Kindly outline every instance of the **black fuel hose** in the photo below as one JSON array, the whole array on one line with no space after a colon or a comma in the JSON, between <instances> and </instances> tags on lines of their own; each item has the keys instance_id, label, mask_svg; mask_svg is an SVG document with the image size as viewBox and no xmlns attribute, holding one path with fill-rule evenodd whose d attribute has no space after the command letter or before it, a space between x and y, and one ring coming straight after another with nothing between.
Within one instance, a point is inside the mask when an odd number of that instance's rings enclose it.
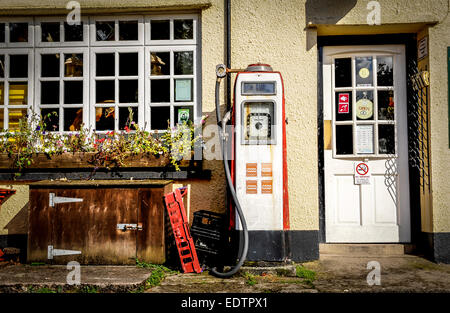
<instances>
[{"instance_id":1,"label":"black fuel hose","mask_svg":"<svg viewBox=\"0 0 450 313\"><path fill-rule=\"evenodd\" d=\"M228 139L224 135L225 128L226 122L222 121L220 109L219 97L220 93L220 86L221 78L218 77L216 81L215 95L216 109L216 114L217 122L219 130L219 141L220 139L222 153L224 166L227 184L229 189L242 226L244 240L243 241L243 248L241 254L240 254L238 263L229 271L224 273L218 272L215 267L211 269L211 273L215 276L222 278L227 278L233 276L240 268L243 264L246 258L248 250L248 231L246 221L244 217L243 212L237 197L236 191L233 184L230 172L228 161L228 153L226 141Z\"/></svg>"}]
</instances>

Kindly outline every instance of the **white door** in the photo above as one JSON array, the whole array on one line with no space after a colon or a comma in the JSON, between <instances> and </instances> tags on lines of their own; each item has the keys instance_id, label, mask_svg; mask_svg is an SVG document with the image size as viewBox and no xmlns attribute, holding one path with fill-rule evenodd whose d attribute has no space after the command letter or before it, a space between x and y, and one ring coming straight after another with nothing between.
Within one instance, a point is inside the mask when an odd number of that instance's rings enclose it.
<instances>
[{"instance_id":1,"label":"white door","mask_svg":"<svg viewBox=\"0 0 450 313\"><path fill-rule=\"evenodd\" d=\"M377 46L357 46L323 47L323 72L324 120L331 128L331 140L329 146L325 143L324 155L325 167L325 215L326 241L338 243L369 243L410 242L410 219L407 128L405 51L402 45L381 45ZM355 166L361 163L367 164L369 178L362 184L355 179Z\"/></svg>"}]
</instances>

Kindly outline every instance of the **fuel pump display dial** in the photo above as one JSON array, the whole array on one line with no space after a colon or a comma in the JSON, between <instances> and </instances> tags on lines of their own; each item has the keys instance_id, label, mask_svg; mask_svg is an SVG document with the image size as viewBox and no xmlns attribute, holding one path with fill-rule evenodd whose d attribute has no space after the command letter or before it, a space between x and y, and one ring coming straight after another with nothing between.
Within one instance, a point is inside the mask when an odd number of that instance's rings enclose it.
<instances>
[{"instance_id":1,"label":"fuel pump display dial","mask_svg":"<svg viewBox=\"0 0 450 313\"><path fill-rule=\"evenodd\" d=\"M274 122L274 102L246 102L243 107L244 109L244 117L243 124L244 142L247 144L271 144L274 138L273 134L272 129Z\"/></svg>"},{"instance_id":2,"label":"fuel pump display dial","mask_svg":"<svg viewBox=\"0 0 450 313\"><path fill-rule=\"evenodd\" d=\"M271 123L270 119L272 119L268 113L250 113L247 117L247 131L249 139L257 139L267 140L270 136L270 128L269 126Z\"/></svg>"}]
</instances>

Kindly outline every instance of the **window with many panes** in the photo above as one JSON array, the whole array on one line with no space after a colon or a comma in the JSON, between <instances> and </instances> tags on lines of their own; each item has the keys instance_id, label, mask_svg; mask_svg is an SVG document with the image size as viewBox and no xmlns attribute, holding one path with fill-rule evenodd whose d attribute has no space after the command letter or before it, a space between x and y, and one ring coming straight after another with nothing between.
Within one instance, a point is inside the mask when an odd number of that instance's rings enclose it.
<instances>
[{"instance_id":1,"label":"window with many panes","mask_svg":"<svg viewBox=\"0 0 450 313\"><path fill-rule=\"evenodd\" d=\"M69 132L79 130L82 125L98 131L123 130L127 124L133 121L146 130L163 130L184 121L194 121L199 111L198 104L197 17L193 15L157 16L126 15L126 16L83 17L78 25L69 25L64 17L23 18L0 21L0 127L6 129L18 128L18 120L33 112L45 117L47 131Z\"/></svg>"},{"instance_id":2,"label":"window with many panes","mask_svg":"<svg viewBox=\"0 0 450 313\"><path fill-rule=\"evenodd\" d=\"M370 54L348 57L334 58L333 76L334 104L333 109L335 133L334 140L335 150L335 156L342 157L396 155L396 113L395 109L396 95L394 80L394 72L393 55L375 55Z\"/></svg>"}]
</instances>

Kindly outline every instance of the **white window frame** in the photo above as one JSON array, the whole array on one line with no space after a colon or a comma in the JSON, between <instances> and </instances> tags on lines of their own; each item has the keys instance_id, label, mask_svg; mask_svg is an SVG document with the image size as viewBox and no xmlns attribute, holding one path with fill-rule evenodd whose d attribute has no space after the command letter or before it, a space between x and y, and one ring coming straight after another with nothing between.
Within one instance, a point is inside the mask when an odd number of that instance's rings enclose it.
<instances>
[{"instance_id":1,"label":"white window frame","mask_svg":"<svg viewBox=\"0 0 450 313\"><path fill-rule=\"evenodd\" d=\"M95 129L96 119L95 111L96 107L110 107L114 106L117 114L115 114L115 131L119 131L119 120L118 107L138 107L138 124L141 129L144 128L145 123L144 104L145 95L144 94L144 71L143 67L144 61L144 51L143 47L114 47L95 47L90 49L90 99L89 103L90 113L90 124L93 129ZM96 104L96 80L115 80L115 103ZM138 80L138 103L136 104L125 103L123 104L119 103L119 80ZM96 76L96 53L115 53L115 76ZM119 76L119 54L122 53L138 53L138 76ZM97 133L105 133L109 131L100 131L96 130Z\"/></svg>"},{"instance_id":2,"label":"white window frame","mask_svg":"<svg viewBox=\"0 0 450 313\"><path fill-rule=\"evenodd\" d=\"M397 52L371 51L356 51L348 54L347 53L337 54L332 57L331 85L332 89L332 119L333 135L332 144L333 158L342 159L367 158L369 159L386 158L387 156L398 157L398 129L397 131L398 118L397 114L398 110L396 105L394 107L394 120L378 120L378 91L394 91L394 104L399 104L399 98L396 82L396 73L395 69ZM368 91L373 91L373 120L357 120L355 107L356 103L356 93L359 91ZM372 57L373 86L356 86L356 66L355 62L357 57ZM357 132L356 125L373 125L373 144L374 154L357 154ZM352 86L346 87L335 87L335 60L341 58L351 58ZM336 139L336 127L342 125L351 125L353 138L353 154L337 154ZM394 69L393 76L393 86L378 86L377 81L377 63L378 57L388 57L392 57ZM352 92L352 119L345 121L336 121L336 101L335 92ZM379 142L378 125L394 125L395 154L385 154L379 153Z\"/></svg>"},{"instance_id":3,"label":"white window frame","mask_svg":"<svg viewBox=\"0 0 450 313\"><path fill-rule=\"evenodd\" d=\"M180 14L178 15L153 15L145 17L145 45L177 45L181 44L188 45L194 45L198 44L198 15L192 14ZM151 40L151 20L170 20L170 40ZM193 39L174 39L174 20L184 20L187 19L193 19Z\"/></svg>"},{"instance_id":4,"label":"white window frame","mask_svg":"<svg viewBox=\"0 0 450 313\"><path fill-rule=\"evenodd\" d=\"M56 48L68 46L89 46L89 19L86 17L81 17L81 21L83 24L83 41L65 41L64 23L67 22L66 18L60 17L47 17L43 18L41 17L35 19L35 37L36 47L54 47ZM60 42L44 42L40 39L42 39L42 34L41 23L45 23L48 22L60 22Z\"/></svg>"},{"instance_id":5,"label":"white window frame","mask_svg":"<svg viewBox=\"0 0 450 313\"><path fill-rule=\"evenodd\" d=\"M79 47L67 48L69 47L63 47L59 48L35 48L35 84L34 88L35 92L35 113L40 114L41 109L52 108L58 108L59 116L59 129L56 133L70 133L70 131L64 131L64 127L63 123L64 119L64 108L83 108L83 122L85 126L89 124L89 109L87 106L89 99L89 54L87 48ZM41 77L41 54L53 54L60 53L60 73L59 77ZM64 81L83 81L83 103L79 104L64 104ZM72 54L70 53L79 54L83 54L83 77L65 77L64 54ZM49 105L40 103L41 87L41 81L59 81L59 104L53 104Z\"/></svg>"},{"instance_id":6,"label":"white window frame","mask_svg":"<svg viewBox=\"0 0 450 313\"><path fill-rule=\"evenodd\" d=\"M90 17L90 47L97 46L144 46L144 17L141 15L124 15L122 16L102 16L100 17L96 16ZM124 21L134 21L137 20L138 26L138 40L119 40L119 22ZM96 32L96 22L102 22L105 21L109 21L114 22L115 32L114 41L97 41Z\"/></svg>"},{"instance_id":7,"label":"white window frame","mask_svg":"<svg viewBox=\"0 0 450 313\"><path fill-rule=\"evenodd\" d=\"M33 60L33 49L27 48L22 48L18 49L0 49L0 55L4 55L5 69L4 78L0 78L0 82L4 82L4 94L3 96L4 104L0 106L0 108L4 109L3 128L5 129L9 129L9 109L27 109L27 114L32 113L33 95L33 71L34 67ZM28 57L28 78L9 78L9 59L10 55L22 55L27 53ZM23 82L26 81L28 86L27 95L27 105L9 105L9 83L14 82Z\"/></svg>"},{"instance_id":8,"label":"white window frame","mask_svg":"<svg viewBox=\"0 0 450 313\"><path fill-rule=\"evenodd\" d=\"M145 67L146 71L145 75L146 91L147 89L145 102L146 104L146 119L149 130L156 131L156 130L152 129L151 122L151 107L170 107L170 127L175 127L175 108L183 106L193 106L193 120L195 124L197 121L198 107L198 83L196 78L198 74L197 49L197 45L180 45L178 46L165 46L145 47ZM151 61L150 54L154 52L170 52L170 75L165 75L151 76ZM174 52L183 52L185 51L193 51L193 74L185 75L174 75ZM170 102L158 103L151 103L151 80L158 80L160 79L170 79ZM193 83L192 88L192 101L188 102L175 102L175 79L184 79L182 78L192 79ZM159 133L162 130L157 130Z\"/></svg>"},{"instance_id":9,"label":"white window frame","mask_svg":"<svg viewBox=\"0 0 450 313\"><path fill-rule=\"evenodd\" d=\"M5 23L5 42L0 43L0 48L6 47L11 48L17 48L34 47L34 19L30 17L15 17L10 19L4 18L0 18L0 23ZM10 29L9 25L12 23L28 23L28 42L10 42Z\"/></svg>"},{"instance_id":10,"label":"white window frame","mask_svg":"<svg viewBox=\"0 0 450 313\"><path fill-rule=\"evenodd\" d=\"M118 53L125 52L138 52L138 76L119 77L122 79L138 79L139 96L137 106L139 111L138 116L138 123L141 129L151 130L150 106L170 106L170 115L171 127L175 126L175 108L181 106L189 106L193 108L193 122L197 123L201 114L201 71L199 33L199 14L171 14L143 15L131 14L129 15L94 16L82 17L83 27L83 41L77 42L64 42L64 25L67 16L0 18L0 23L4 23L5 31L5 42L0 44L0 54L5 54L5 63L8 61L6 54L28 54L28 101L26 106L29 113L41 114L39 109L49 107L58 107L60 111L59 132L64 133L63 117L63 107L80 107L72 104L67 105L63 104L63 80L83 80L83 122L87 128L95 129L95 106L110 106L110 104L95 104L95 72L96 68L95 53L103 53L112 52L116 53L116 75L118 74ZM41 78L41 53L83 53L83 77L78 78L64 77L64 65L60 70L60 105L40 105L40 81L45 80L59 80L55 78ZM159 104L150 104L150 75L151 67L150 52L171 52L171 74L166 77L170 79L170 102ZM178 51L193 51L193 75L174 75L174 53ZM193 98L191 102L174 102L174 78L189 78L193 80L192 93ZM151 20L170 20L170 40L150 40ZM124 41L119 41L119 21L137 20L138 26L138 40ZM115 41L96 41L96 28L94 24L98 21L114 21L115 29ZM28 43L9 43L9 23L17 23L28 23ZM60 22L60 42L41 42L41 22ZM193 23L193 39L174 39L174 20L192 19ZM4 83L4 106L5 110L4 129L8 129L8 86L7 82L9 73L5 73ZM115 100L119 101L119 94L118 84L119 76L114 76L116 86L115 95ZM127 107L130 105L117 102L113 104L117 108L121 106ZM118 114L116 114L115 129L118 130ZM22 79L11 79L10 81L26 81Z\"/></svg>"}]
</instances>

